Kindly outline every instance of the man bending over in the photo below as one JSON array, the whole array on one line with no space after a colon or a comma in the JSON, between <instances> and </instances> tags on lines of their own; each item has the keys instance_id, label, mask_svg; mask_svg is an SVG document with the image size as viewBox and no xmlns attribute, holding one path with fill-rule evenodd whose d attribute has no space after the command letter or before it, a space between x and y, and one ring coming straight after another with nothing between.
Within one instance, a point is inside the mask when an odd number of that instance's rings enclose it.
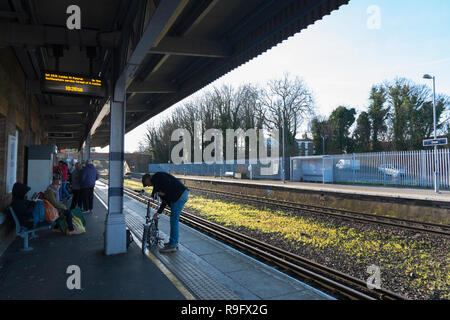
<instances>
[{"instance_id":1,"label":"man bending over","mask_svg":"<svg viewBox=\"0 0 450 320\"><path fill-rule=\"evenodd\" d=\"M156 172L154 175L146 174L142 177L142 182L144 187L153 186L153 189L151 197L154 198L157 192L162 201L160 206L153 218L157 218L158 215L162 213L166 206L169 205L171 209L170 224L170 238L168 243L165 243L164 247L160 249L161 253L175 252L178 248L179 232L179 220L180 214L184 206L188 199L188 188L182 184L179 179L165 172Z\"/></svg>"}]
</instances>

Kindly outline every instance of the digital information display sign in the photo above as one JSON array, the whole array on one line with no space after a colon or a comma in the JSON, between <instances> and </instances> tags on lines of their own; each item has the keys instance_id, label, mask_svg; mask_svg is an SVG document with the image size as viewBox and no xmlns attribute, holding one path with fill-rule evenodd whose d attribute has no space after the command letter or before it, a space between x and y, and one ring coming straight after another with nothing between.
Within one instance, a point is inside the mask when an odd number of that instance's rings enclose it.
<instances>
[{"instance_id":1,"label":"digital information display sign","mask_svg":"<svg viewBox=\"0 0 450 320\"><path fill-rule=\"evenodd\" d=\"M100 97L104 97L106 93L105 87L103 82L101 79L93 77L88 77L77 75L71 74L67 74L51 72L45 72L43 75L41 85L41 91L49 93L54 93L82 95Z\"/></svg>"},{"instance_id":2,"label":"digital information display sign","mask_svg":"<svg viewBox=\"0 0 450 320\"><path fill-rule=\"evenodd\" d=\"M72 138L74 137L73 133L67 133L53 132L49 132L48 135L49 138Z\"/></svg>"}]
</instances>

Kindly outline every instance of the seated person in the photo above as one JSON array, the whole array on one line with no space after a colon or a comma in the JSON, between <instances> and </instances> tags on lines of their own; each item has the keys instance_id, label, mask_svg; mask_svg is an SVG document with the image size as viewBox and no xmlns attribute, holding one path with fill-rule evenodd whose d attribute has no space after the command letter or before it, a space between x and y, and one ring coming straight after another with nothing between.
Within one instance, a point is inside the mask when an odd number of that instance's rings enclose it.
<instances>
[{"instance_id":1,"label":"seated person","mask_svg":"<svg viewBox=\"0 0 450 320\"><path fill-rule=\"evenodd\" d=\"M59 190L61 186L61 181L57 177L53 177L52 184L51 183L44 193L44 198L52 204L58 211L60 215L65 215L69 231L69 235L80 234L74 228L72 222L72 216L71 212L67 208L60 200L59 196L60 196Z\"/></svg>"},{"instance_id":2,"label":"seated person","mask_svg":"<svg viewBox=\"0 0 450 320\"><path fill-rule=\"evenodd\" d=\"M44 221L44 208L43 204L41 200L29 201L31 200L26 200L26 194L31 188L21 183L16 182L13 186L12 193L12 201L11 205L21 225L29 229L35 228L37 224Z\"/></svg>"}]
</instances>

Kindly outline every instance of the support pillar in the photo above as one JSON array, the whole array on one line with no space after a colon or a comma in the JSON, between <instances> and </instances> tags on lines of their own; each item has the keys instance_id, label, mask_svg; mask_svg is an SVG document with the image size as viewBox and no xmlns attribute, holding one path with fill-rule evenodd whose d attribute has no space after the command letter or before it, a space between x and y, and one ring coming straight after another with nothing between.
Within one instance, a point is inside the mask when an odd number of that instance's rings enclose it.
<instances>
[{"instance_id":1,"label":"support pillar","mask_svg":"<svg viewBox=\"0 0 450 320\"><path fill-rule=\"evenodd\" d=\"M115 86L113 97L111 98L110 115L110 139L109 170L108 208L108 214L105 223L105 254L110 255L122 253L126 253L126 223L123 211L123 179L124 145L126 100L125 81L123 78L119 78Z\"/></svg>"},{"instance_id":2,"label":"support pillar","mask_svg":"<svg viewBox=\"0 0 450 320\"><path fill-rule=\"evenodd\" d=\"M82 154L83 155L82 158L83 161L86 161L90 159L90 155L91 139L90 133L89 133L86 139L85 144L84 150Z\"/></svg>"}]
</instances>

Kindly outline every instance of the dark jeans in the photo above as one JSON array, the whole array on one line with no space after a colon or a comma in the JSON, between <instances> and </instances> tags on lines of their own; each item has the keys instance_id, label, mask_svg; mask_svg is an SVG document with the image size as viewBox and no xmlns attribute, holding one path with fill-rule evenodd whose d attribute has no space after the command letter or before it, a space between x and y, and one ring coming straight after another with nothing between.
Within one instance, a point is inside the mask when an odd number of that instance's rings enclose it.
<instances>
[{"instance_id":1,"label":"dark jeans","mask_svg":"<svg viewBox=\"0 0 450 320\"><path fill-rule=\"evenodd\" d=\"M74 190L76 189L72 190L73 196L71 204L70 209L74 209L76 207L82 207L81 194L81 190Z\"/></svg>"},{"instance_id":2,"label":"dark jeans","mask_svg":"<svg viewBox=\"0 0 450 320\"><path fill-rule=\"evenodd\" d=\"M73 231L74 229L72 221L72 215L70 211L71 210L62 210L64 211L60 211L60 215L64 215L66 218L67 223L69 231ZM58 227L57 223L54 227L54 229L57 229Z\"/></svg>"},{"instance_id":3,"label":"dark jeans","mask_svg":"<svg viewBox=\"0 0 450 320\"><path fill-rule=\"evenodd\" d=\"M68 226L69 231L73 231L74 229L72 221L72 215L70 211L71 210L64 210L62 213L65 215Z\"/></svg>"},{"instance_id":4,"label":"dark jeans","mask_svg":"<svg viewBox=\"0 0 450 320\"><path fill-rule=\"evenodd\" d=\"M83 210L85 211L92 210L93 208L93 197L94 187L90 188L85 188L81 189L81 195L83 206Z\"/></svg>"},{"instance_id":5,"label":"dark jeans","mask_svg":"<svg viewBox=\"0 0 450 320\"><path fill-rule=\"evenodd\" d=\"M62 200L64 195L67 197L65 198L70 198L70 195L67 189L67 183L66 181L62 181L62 184L59 190L60 201L61 200Z\"/></svg>"}]
</instances>

